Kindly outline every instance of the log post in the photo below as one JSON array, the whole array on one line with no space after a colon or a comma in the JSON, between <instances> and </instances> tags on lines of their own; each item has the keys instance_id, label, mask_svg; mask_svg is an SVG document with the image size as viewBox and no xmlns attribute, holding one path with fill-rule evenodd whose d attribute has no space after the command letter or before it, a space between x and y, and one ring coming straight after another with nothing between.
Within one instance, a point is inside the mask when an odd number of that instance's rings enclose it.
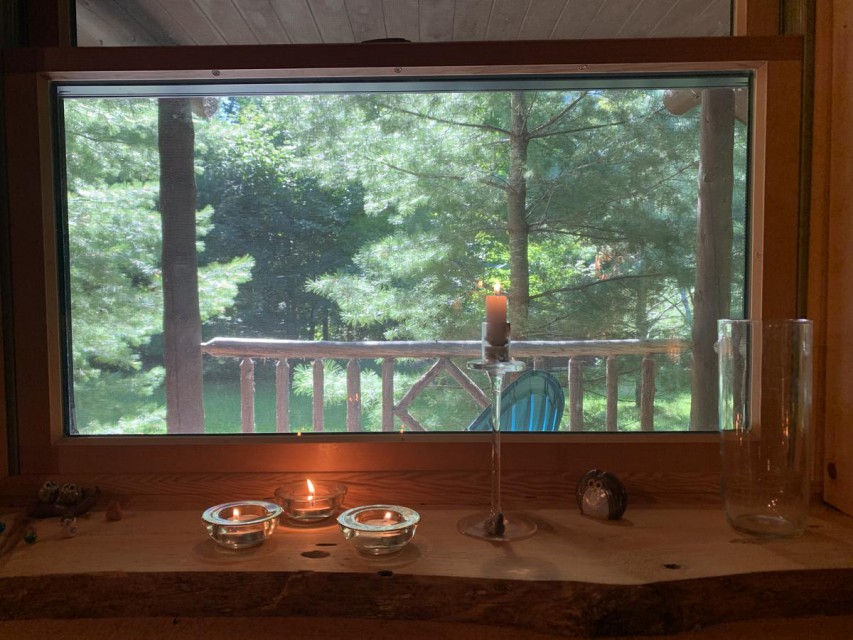
<instances>
[{"instance_id":1,"label":"log post","mask_svg":"<svg viewBox=\"0 0 853 640\"><path fill-rule=\"evenodd\" d=\"M394 358L384 358L382 364L381 370L382 384L382 431L387 432L394 431L394 383L393 379L394 373Z\"/></svg>"},{"instance_id":2,"label":"log post","mask_svg":"<svg viewBox=\"0 0 853 640\"><path fill-rule=\"evenodd\" d=\"M322 359L318 358L313 361L313 409L312 413L313 421L313 430L316 432L324 432L324 363Z\"/></svg>"},{"instance_id":3,"label":"log post","mask_svg":"<svg viewBox=\"0 0 853 640\"><path fill-rule=\"evenodd\" d=\"M290 385L290 366L289 362L286 358L276 361L276 431L282 433L289 432Z\"/></svg>"},{"instance_id":4,"label":"log post","mask_svg":"<svg viewBox=\"0 0 853 640\"><path fill-rule=\"evenodd\" d=\"M253 433L255 429L254 402L255 387L254 382L254 363L252 358L243 358L240 364L241 414L242 432L247 433Z\"/></svg>"},{"instance_id":5,"label":"log post","mask_svg":"<svg viewBox=\"0 0 853 640\"><path fill-rule=\"evenodd\" d=\"M351 358L348 363L347 368L347 391L346 414L347 432L357 432L362 430L361 411L361 401L360 368L357 359Z\"/></svg>"},{"instance_id":6,"label":"log post","mask_svg":"<svg viewBox=\"0 0 853 640\"><path fill-rule=\"evenodd\" d=\"M618 391L618 366L616 357L611 355L606 358L606 429L609 433L617 431Z\"/></svg>"},{"instance_id":7,"label":"log post","mask_svg":"<svg viewBox=\"0 0 853 640\"><path fill-rule=\"evenodd\" d=\"M656 362L652 356L647 355L642 359L640 416L641 428L642 431L654 431L654 406L656 389L655 388L655 376Z\"/></svg>"},{"instance_id":8,"label":"log post","mask_svg":"<svg viewBox=\"0 0 853 640\"><path fill-rule=\"evenodd\" d=\"M571 357L569 360L569 374L568 379L569 393L570 423L569 425L570 431L582 431L584 419L583 412L583 398L584 392L583 369L583 360L579 357Z\"/></svg>"}]
</instances>

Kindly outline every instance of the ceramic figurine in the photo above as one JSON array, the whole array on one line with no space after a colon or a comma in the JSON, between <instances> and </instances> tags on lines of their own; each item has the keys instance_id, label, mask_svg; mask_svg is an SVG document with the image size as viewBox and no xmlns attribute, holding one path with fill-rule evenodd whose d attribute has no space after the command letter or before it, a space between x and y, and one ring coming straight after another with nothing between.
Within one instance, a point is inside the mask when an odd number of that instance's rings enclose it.
<instances>
[{"instance_id":1,"label":"ceramic figurine","mask_svg":"<svg viewBox=\"0 0 853 640\"><path fill-rule=\"evenodd\" d=\"M121 506L119 502L115 500L109 502L106 508L105 516L108 521L120 521L123 516L123 512Z\"/></svg>"},{"instance_id":2,"label":"ceramic figurine","mask_svg":"<svg viewBox=\"0 0 853 640\"><path fill-rule=\"evenodd\" d=\"M74 505L80 502L84 496L81 488L79 485L72 483L64 483L59 489L58 495L56 499L56 503L63 505Z\"/></svg>"},{"instance_id":3,"label":"ceramic figurine","mask_svg":"<svg viewBox=\"0 0 853 640\"><path fill-rule=\"evenodd\" d=\"M77 522L77 518L65 518L61 520L60 524L62 535L63 537L68 538L74 537L78 534Z\"/></svg>"},{"instance_id":4,"label":"ceramic figurine","mask_svg":"<svg viewBox=\"0 0 853 640\"><path fill-rule=\"evenodd\" d=\"M37 535L36 531L34 527L28 527L25 531L23 535L23 539L26 544L34 544L37 540Z\"/></svg>"},{"instance_id":5,"label":"ceramic figurine","mask_svg":"<svg viewBox=\"0 0 853 640\"><path fill-rule=\"evenodd\" d=\"M577 485L576 494L578 506L582 514L597 518L614 520L621 518L627 507L627 492L617 477L609 472L593 469L584 474Z\"/></svg>"},{"instance_id":6,"label":"ceramic figurine","mask_svg":"<svg viewBox=\"0 0 853 640\"><path fill-rule=\"evenodd\" d=\"M48 480L43 483L38 492L38 501L46 503L51 503L55 501L59 492L59 487L53 480Z\"/></svg>"}]
</instances>

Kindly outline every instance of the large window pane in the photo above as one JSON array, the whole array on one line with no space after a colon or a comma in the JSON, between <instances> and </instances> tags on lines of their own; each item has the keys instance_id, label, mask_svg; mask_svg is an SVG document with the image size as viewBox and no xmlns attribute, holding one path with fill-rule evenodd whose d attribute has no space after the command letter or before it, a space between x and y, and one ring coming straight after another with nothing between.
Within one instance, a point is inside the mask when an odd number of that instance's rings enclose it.
<instances>
[{"instance_id":1,"label":"large window pane","mask_svg":"<svg viewBox=\"0 0 853 640\"><path fill-rule=\"evenodd\" d=\"M73 431L80 434L217 433L288 431L465 430L483 408L462 375L486 389L486 379L464 367L480 347L449 343L478 340L486 296L497 281L507 290L515 355L555 376L569 401L559 429L591 431L687 430L709 428L712 410L697 401L715 395L713 363L705 356L714 339L707 329L718 318L744 314L748 278L747 187L747 77L532 80L528 79L418 83L231 87L60 87L64 120L68 289L70 302L69 377ZM394 384L394 414L383 401L383 377Z\"/></svg>"}]
</instances>

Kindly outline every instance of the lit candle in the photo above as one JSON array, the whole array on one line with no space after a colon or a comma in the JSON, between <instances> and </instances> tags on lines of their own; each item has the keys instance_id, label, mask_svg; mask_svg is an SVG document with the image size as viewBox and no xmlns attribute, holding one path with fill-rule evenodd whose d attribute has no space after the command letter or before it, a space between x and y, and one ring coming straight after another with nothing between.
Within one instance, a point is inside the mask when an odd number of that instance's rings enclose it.
<instances>
[{"instance_id":1,"label":"lit candle","mask_svg":"<svg viewBox=\"0 0 853 640\"><path fill-rule=\"evenodd\" d=\"M507 297L500 294L500 284L496 283L494 287L494 295L490 295L486 296L486 339L488 343L494 346L503 346L507 344L508 340L507 307Z\"/></svg>"},{"instance_id":2,"label":"lit candle","mask_svg":"<svg viewBox=\"0 0 853 640\"><path fill-rule=\"evenodd\" d=\"M276 490L276 499L283 507L286 515L293 520L307 522L318 521L332 516L341 504L346 493L346 487L338 483L319 481L315 483L309 479L304 482L283 487Z\"/></svg>"}]
</instances>

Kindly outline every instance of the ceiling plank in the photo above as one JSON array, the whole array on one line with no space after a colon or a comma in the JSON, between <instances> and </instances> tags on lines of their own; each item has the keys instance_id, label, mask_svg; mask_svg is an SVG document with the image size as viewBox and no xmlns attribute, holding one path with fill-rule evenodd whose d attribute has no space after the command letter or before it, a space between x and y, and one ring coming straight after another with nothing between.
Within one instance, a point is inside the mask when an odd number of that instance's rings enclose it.
<instances>
[{"instance_id":1,"label":"ceiling plank","mask_svg":"<svg viewBox=\"0 0 853 640\"><path fill-rule=\"evenodd\" d=\"M568 2L567 0L531 0L517 38L521 40L542 40L551 38L555 25Z\"/></svg>"},{"instance_id":2,"label":"ceiling plank","mask_svg":"<svg viewBox=\"0 0 853 640\"><path fill-rule=\"evenodd\" d=\"M131 12L127 10L127 3L119 3L112 0L78 0L76 7L80 19L87 24L89 37L95 37L95 46L151 46L172 44L171 40L160 26L139 10Z\"/></svg>"},{"instance_id":3,"label":"ceiling plank","mask_svg":"<svg viewBox=\"0 0 853 640\"><path fill-rule=\"evenodd\" d=\"M222 35L228 44L257 44L258 40L241 14L231 0L195 0L196 5L206 14L210 21Z\"/></svg>"},{"instance_id":4,"label":"ceiling plank","mask_svg":"<svg viewBox=\"0 0 853 640\"><path fill-rule=\"evenodd\" d=\"M171 16L172 20L181 25L196 45L215 45L228 44L222 34L213 25L206 14L191 0L163 0L161 4L163 9Z\"/></svg>"},{"instance_id":5,"label":"ceiling plank","mask_svg":"<svg viewBox=\"0 0 853 640\"><path fill-rule=\"evenodd\" d=\"M615 38L622 27L637 8L637 0L605 0L597 13L584 32L583 38L596 39Z\"/></svg>"},{"instance_id":6,"label":"ceiling plank","mask_svg":"<svg viewBox=\"0 0 853 640\"><path fill-rule=\"evenodd\" d=\"M554 29L553 39L577 39L581 38L589 25L595 17L601 7L602 0L569 0Z\"/></svg>"},{"instance_id":7,"label":"ceiling plank","mask_svg":"<svg viewBox=\"0 0 853 640\"><path fill-rule=\"evenodd\" d=\"M326 43L335 43L354 42L355 40L351 24L350 24L344 0L312 0L309 5L322 37L322 41Z\"/></svg>"},{"instance_id":8,"label":"ceiling plank","mask_svg":"<svg viewBox=\"0 0 853 640\"><path fill-rule=\"evenodd\" d=\"M322 42L321 34L306 0L269 0L271 5L285 29L291 41L296 44L306 44Z\"/></svg>"},{"instance_id":9,"label":"ceiling plank","mask_svg":"<svg viewBox=\"0 0 853 640\"><path fill-rule=\"evenodd\" d=\"M485 40L494 0L456 0L453 26L452 39L456 41L474 41Z\"/></svg>"},{"instance_id":10,"label":"ceiling plank","mask_svg":"<svg viewBox=\"0 0 853 640\"><path fill-rule=\"evenodd\" d=\"M85 25L84 29L78 29L77 38L78 46L121 46L123 43L123 39L127 34L117 33L107 21L103 20L98 12L94 11L91 7L81 5L76 8L77 14L77 20Z\"/></svg>"},{"instance_id":11,"label":"ceiling plank","mask_svg":"<svg viewBox=\"0 0 853 640\"><path fill-rule=\"evenodd\" d=\"M679 0L642 0L637 6L635 10L625 21L617 33L616 37L627 38L637 38L646 37L651 31L677 3Z\"/></svg>"},{"instance_id":12,"label":"ceiling plank","mask_svg":"<svg viewBox=\"0 0 853 640\"><path fill-rule=\"evenodd\" d=\"M291 41L276 12L268 0L233 0L235 7L260 44L289 44Z\"/></svg>"},{"instance_id":13,"label":"ceiling plank","mask_svg":"<svg viewBox=\"0 0 853 640\"><path fill-rule=\"evenodd\" d=\"M388 38L402 38L414 42L419 41L419 0L383 0L383 10L386 33Z\"/></svg>"},{"instance_id":14,"label":"ceiling plank","mask_svg":"<svg viewBox=\"0 0 853 640\"><path fill-rule=\"evenodd\" d=\"M419 40L424 42L433 41L450 41L453 37L454 14L455 4L454 0L420 0L419 9Z\"/></svg>"},{"instance_id":15,"label":"ceiling plank","mask_svg":"<svg viewBox=\"0 0 853 640\"><path fill-rule=\"evenodd\" d=\"M487 40L512 40L516 39L530 4L529 0L494 0L493 6L486 34Z\"/></svg>"},{"instance_id":16,"label":"ceiling plank","mask_svg":"<svg viewBox=\"0 0 853 640\"><path fill-rule=\"evenodd\" d=\"M356 43L388 37L386 32L382 0L345 0L349 19Z\"/></svg>"},{"instance_id":17,"label":"ceiling plank","mask_svg":"<svg viewBox=\"0 0 853 640\"><path fill-rule=\"evenodd\" d=\"M136 0L136 5L138 5L140 11L145 13L162 28L163 28L171 40L177 45L189 45L198 44L179 21L175 20L171 14L165 9L159 0Z\"/></svg>"},{"instance_id":18,"label":"ceiling plank","mask_svg":"<svg viewBox=\"0 0 853 640\"><path fill-rule=\"evenodd\" d=\"M697 4L695 0L679 0L678 4L673 7L662 19L649 34L650 37L676 37L680 36L686 27L690 24L697 13Z\"/></svg>"},{"instance_id":19,"label":"ceiling plank","mask_svg":"<svg viewBox=\"0 0 853 640\"><path fill-rule=\"evenodd\" d=\"M732 0L716 0L709 4L707 8L702 12L698 12L693 20L683 31L680 35L687 37L695 37L721 35L730 35L731 29L731 20Z\"/></svg>"}]
</instances>

